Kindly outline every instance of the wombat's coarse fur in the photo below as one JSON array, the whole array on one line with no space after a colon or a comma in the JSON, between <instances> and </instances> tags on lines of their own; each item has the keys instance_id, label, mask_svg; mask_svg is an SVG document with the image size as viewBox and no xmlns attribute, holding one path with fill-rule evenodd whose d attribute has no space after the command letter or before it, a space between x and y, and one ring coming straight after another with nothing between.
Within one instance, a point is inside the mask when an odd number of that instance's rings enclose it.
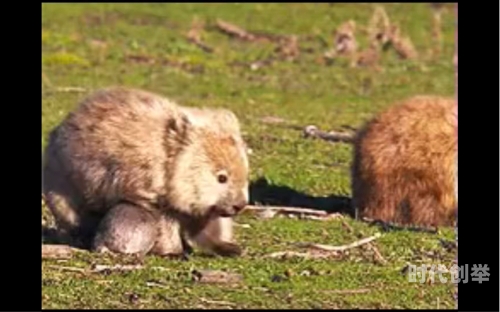
<instances>
[{"instance_id":1,"label":"wombat's coarse fur","mask_svg":"<svg viewBox=\"0 0 500 312\"><path fill-rule=\"evenodd\" d=\"M183 250L181 243L184 236L210 251L223 255L236 255L241 253L240 247L232 241L232 219L248 202L248 162L245 144L241 136L239 122L233 113L224 109L208 109L183 107L160 96L145 91L120 87L114 87L99 91L88 97L51 133L44 157L43 180L43 190L49 207L54 216L59 229L73 240L99 251L109 250L120 253L133 253L180 254Z\"/></svg>"},{"instance_id":2,"label":"wombat's coarse fur","mask_svg":"<svg viewBox=\"0 0 500 312\"><path fill-rule=\"evenodd\" d=\"M352 187L353 205L360 217L405 224L444 226L453 225L458 201L455 195L455 184L457 180L457 106L455 99L436 96L415 96L389 108L367 123L358 133L354 141L354 156L352 168Z\"/></svg>"}]
</instances>

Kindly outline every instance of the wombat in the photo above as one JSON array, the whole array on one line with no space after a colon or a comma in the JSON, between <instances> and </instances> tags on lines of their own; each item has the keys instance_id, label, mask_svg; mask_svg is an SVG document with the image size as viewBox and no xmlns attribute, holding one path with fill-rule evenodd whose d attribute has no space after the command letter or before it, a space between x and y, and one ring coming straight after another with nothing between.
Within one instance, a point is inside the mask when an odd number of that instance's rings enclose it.
<instances>
[{"instance_id":1,"label":"wombat","mask_svg":"<svg viewBox=\"0 0 500 312\"><path fill-rule=\"evenodd\" d=\"M241 247L232 240L232 218L248 204L248 175L249 167L245 142L241 136L239 122L231 111L224 109L193 108L181 106L161 96L146 91L122 87L110 87L90 95L51 132L44 157L43 178L43 191L49 208L53 214L60 232L68 237L75 244L98 251L110 251L120 253L153 253L161 255L176 255L185 252L187 241L194 242L206 250L222 255L232 256L241 254Z\"/></svg>"},{"instance_id":2,"label":"wombat","mask_svg":"<svg viewBox=\"0 0 500 312\"><path fill-rule=\"evenodd\" d=\"M415 96L393 106L381 113L366 124L357 134L354 140L354 157L352 165L352 201L358 216L390 222L405 224L440 226L451 226L455 218L458 201L455 187L458 179L457 160L457 101L452 98L436 96Z\"/></svg>"}]
</instances>

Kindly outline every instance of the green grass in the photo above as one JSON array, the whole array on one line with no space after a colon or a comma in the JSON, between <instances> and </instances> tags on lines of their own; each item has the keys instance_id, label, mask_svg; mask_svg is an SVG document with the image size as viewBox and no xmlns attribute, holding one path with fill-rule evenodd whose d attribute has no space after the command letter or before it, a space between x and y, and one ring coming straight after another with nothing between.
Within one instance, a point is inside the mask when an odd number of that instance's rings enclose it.
<instances>
[{"instance_id":1,"label":"green grass","mask_svg":"<svg viewBox=\"0 0 500 312\"><path fill-rule=\"evenodd\" d=\"M351 146L303 139L298 131L260 123L259 119L266 116L280 117L300 125L314 124L324 130L342 130L343 126L359 127L363 122L396 100L417 94L453 95L455 86L452 59L454 51L454 14L450 7L445 8L442 16L443 50L438 58L428 53L433 46L431 38L432 12L427 4L384 4L391 21L399 24L403 33L411 38L420 55L417 61L400 60L391 50L383 54L381 62L382 71L365 68L350 68L344 59L327 66L318 61L332 45L332 31L345 20L354 19L360 29L367 26L374 9L372 4L294 4L42 4L42 70L45 75L42 82L42 149L45 145L49 132L89 92L111 85L125 85L147 89L167 96L185 105L223 107L233 110L240 118L246 138L253 151L251 158L251 181L262 178L274 185L287 187L310 196L350 196L348 168L351 160ZM237 236L247 253L239 259L208 258L197 253L186 262L147 256L144 269L130 272L105 274L72 272L59 267L90 267L92 263L131 262L127 257L108 257L91 254L82 254L66 262L42 261L42 304L44 308L190 308L194 307L285 308L454 308L453 285L409 283L400 270L408 263L443 263L448 266L456 255L440 246L439 238L454 239L453 229L444 229L438 234L421 234L404 231L385 233L374 243L389 263L384 266L375 264L370 253L362 248L352 249L343 257L329 260L267 259L262 256L273 251L294 250L293 242L303 241L337 245L350 243L358 238L343 227L340 219L327 222L276 218L268 221L240 215L237 222L249 224L250 228L236 228ZM213 26L217 18L233 23L247 30L283 35L296 34L303 49L296 62L280 61L252 71L248 64L274 56L275 44L263 42L244 42L219 33ZM245 280L238 287L195 284L190 279L191 269L226 269L242 274ZM202 38L216 52L208 54L184 38L194 17L207 23ZM347 222L357 231L367 236L381 230L346 217ZM81 87L86 93L55 92L55 87ZM333 290L370 289L367 293L339 294ZM358 30L357 37L362 49L367 47L366 35ZM42 206L42 219L50 221L50 214ZM216 301L230 302L234 305L225 306ZM163 286L147 286L152 281Z\"/></svg>"}]
</instances>

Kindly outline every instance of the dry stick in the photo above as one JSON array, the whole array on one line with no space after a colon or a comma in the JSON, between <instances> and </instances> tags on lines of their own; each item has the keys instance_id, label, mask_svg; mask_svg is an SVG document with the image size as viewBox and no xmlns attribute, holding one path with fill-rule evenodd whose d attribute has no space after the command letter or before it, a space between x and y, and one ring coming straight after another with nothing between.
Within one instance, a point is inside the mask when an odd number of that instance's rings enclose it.
<instances>
[{"instance_id":1,"label":"dry stick","mask_svg":"<svg viewBox=\"0 0 500 312\"><path fill-rule=\"evenodd\" d=\"M195 24L194 24L192 28L187 34L186 36L188 40L189 41L201 48L204 52L211 53L215 50L214 49L206 44L202 41L200 32L202 31L202 27Z\"/></svg>"},{"instance_id":2,"label":"dry stick","mask_svg":"<svg viewBox=\"0 0 500 312\"><path fill-rule=\"evenodd\" d=\"M334 131L326 132L319 130L316 126L312 125L308 125L310 126L306 126L303 130L304 137L308 138L309 137L313 137L322 139L327 141L336 142L344 142L348 143L352 142L354 136L350 133L336 132Z\"/></svg>"},{"instance_id":3,"label":"dry stick","mask_svg":"<svg viewBox=\"0 0 500 312\"><path fill-rule=\"evenodd\" d=\"M376 246L370 242L370 243L367 244L372 251L374 252L375 256L375 260L381 264L387 264L387 262L381 254ZM342 223L350 232L354 234L355 232L354 230L347 222L343 221L342 222Z\"/></svg>"},{"instance_id":4,"label":"dry stick","mask_svg":"<svg viewBox=\"0 0 500 312\"><path fill-rule=\"evenodd\" d=\"M217 19L216 24L219 30L229 35L237 37L241 39L246 40L252 41L256 39L256 36L237 26L224 21L219 19Z\"/></svg>"},{"instance_id":5,"label":"dry stick","mask_svg":"<svg viewBox=\"0 0 500 312\"><path fill-rule=\"evenodd\" d=\"M213 53L214 49L211 47L207 45L200 40L198 40L195 38L188 38L188 41L192 42L194 44L199 47L205 52L209 53Z\"/></svg>"},{"instance_id":6,"label":"dry stick","mask_svg":"<svg viewBox=\"0 0 500 312\"><path fill-rule=\"evenodd\" d=\"M107 271L129 271L142 269L145 268L141 265L112 265L114 266L106 265L100 265L98 264L93 266L89 269L85 268L73 267L61 266L51 265L47 267L51 268L68 271L83 273L89 272L92 273L99 273Z\"/></svg>"},{"instance_id":7,"label":"dry stick","mask_svg":"<svg viewBox=\"0 0 500 312\"><path fill-rule=\"evenodd\" d=\"M195 282L201 283L214 284L221 283L232 284L241 282L243 279L243 275L236 273L217 270L194 270L192 273L192 277Z\"/></svg>"},{"instance_id":8,"label":"dry stick","mask_svg":"<svg viewBox=\"0 0 500 312\"><path fill-rule=\"evenodd\" d=\"M67 245L47 244L42 244L42 259L70 259L74 252L79 250L79 249L71 247Z\"/></svg>"},{"instance_id":9,"label":"dry stick","mask_svg":"<svg viewBox=\"0 0 500 312\"><path fill-rule=\"evenodd\" d=\"M49 268L61 270L65 271L81 273L85 273L86 270L84 268L74 267L62 266L50 265Z\"/></svg>"},{"instance_id":10,"label":"dry stick","mask_svg":"<svg viewBox=\"0 0 500 312\"><path fill-rule=\"evenodd\" d=\"M323 221L340 218L341 220L344 216L342 214L338 213L332 213L325 216L306 215L303 216L302 219L313 220L319 221Z\"/></svg>"},{"instance_id":11,"label":"dry stick","mask_svg":"<svg viewBox=\"0 0 500 312\"><path fill-rule=\"evenodd\" d=\"M229 302L225 301L221 301L211 300L201 297L200 296L199 300L204 303L211 304L221 305L230 306L236 306L236 304L234 303Z\"/></svg>"},{"instance_id":12,"label":"dry stick","mask_svg":"<svg viewBox=\"0 0 500 312\"><path fill-rule=\"evenodd\" d=\"M96 264L91 270L92 272L97 273L105 271L129 271L143 269L143 265L116 265L112 266L108 265L102 265Z\"/></svg>"},{"instance_id":13,"label":"dry stick","mask_svg":"<svg viewBox=\"0 0 500 312\"><path fill-rule=\"evenodd\" d=\"M83 93L87 91L85 88L79 87L58 87L54 89L56 90L54 91L59 92L76 92Z\"/></svg>"},{"instance_id":14,"label":"dry stick","mask_svg":"<svg viewBox=\"0 0 500 312\"><path fill-rule=\"evenodd\" d=\"M306 208L291 207L271 206L261 206L249 205L245 207L245 209L241 212L246 211L256 211L261 212L270 211L278 213L289 213L304 214L320 216L325 216L329 215L327 211L322 210L318 210Z\"/></svg>"},{"instance_id":15,"label":"dry stick","mask_svg":"<svg viewBox=\"0 0 500 312\"><path fill-rule=\"evenodd\" d=\"M347 245L337 246L326 245L322 244L308 243L299 243L300 246L304 247L313 248L325 251L331 251L338 252L343 251L357 247L370 242L380 237L381 235L380 233L376 233L375 235L359 240Z\"/></svg>"},{"instance_id":16,"label":"dry stick","mask_svg":"<svg viewBox=\"0 0 500 312\"><path fill-rule=\"evenodd\" d=\"M265 257L272 258L287 258L298 257L308 259L321 259L330 257L334 254L328 253L329 254L321 253L312 253L308 252L304 253L305 252L286 251L283 251L281 252L274 252L265 256Z\"/></svg>"},{"instance_id":17,"label":"dry stick","mask_svg":"<svg viewBox=\"0 0 500 312\"><path fill-rule=\"evenodd\" d=\"M324 292L328 293L341 294L357 294L370 292L370 289L341 289L337 290L325 290Z\"/></svg>"},{"instance_id":18,"label":"dry stick","mask_svg":"<svg viewBox=\"0 0 500 312\"><path fill-rule=\"evenodd\" d=\"M169 288L167 286L159 283L153 282L146 282L146 286L151 287L165 288Z\"/></svg>"},{"instance_id":19,"label":"dry stick","mask_svg":"<svg viewBox=\"0 0 500 312\"><path fill-rule=\"evenodd\" d=\"M351 143L354 137L354 133L345 132L341 132L331 131L327 132L320 130L316 126L312 125L305 126L305 127L294 124L282 119L273 117L267 117L259 119L259 121L266 124L277 125L287 128L303 131L303 134L305 138L312 137L322 139L327 141L336 142L340 142Z\"/></svg>"}]
</instances>

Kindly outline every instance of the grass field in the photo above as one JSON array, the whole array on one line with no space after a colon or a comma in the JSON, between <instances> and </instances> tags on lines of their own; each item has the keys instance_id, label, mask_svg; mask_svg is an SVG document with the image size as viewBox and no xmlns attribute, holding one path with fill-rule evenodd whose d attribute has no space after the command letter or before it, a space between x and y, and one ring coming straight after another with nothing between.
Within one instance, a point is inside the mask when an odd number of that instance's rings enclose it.
<instances>
[{"instance_id":1,"label":"grass field","mask_svg":"<svg viewBox=\"0 0 500 312\"><path fill-rule=\"evenodd\" d=\"M351 157L351 145L303 138L300 131L261 122L263 117L277 117L301 126L313 124L321 129L343 131L348 127L357 128L366 120L396 100L417 94L453 95L455 86L452 59L454 51L454 11L447 5L442 12L442 50L440 55L430 53L434 45L431 35L433 16L429 4L384 4L390 21L400 25L402 33L410 38L419 54L417 60L402 60L390 49L381 55L380 68L364 67L351 68L347 59L323 60L323 54L333 47L332 31L350 18L357 23L356 35L361 49L368 48L366 29L375 8L373 4L294 4L42 4L42 148L46 143L48 133L89 92L111 85L124 85L142 88L165 95L184 105L222 107L232 109L240 118L246 139L253 152L251 158L252 200L271 204L331 206L350 195L349 168ZM449 267L457 250L446 250L439 240L454 240L454 229L440 229L438 234L383 230L346 217L324 221L283 218L262 219L251 216L239 216L237 222L251 227L236 227L236 235L246 252L241 258L227 259L194 254L188 261L168 260L148 255L141 269L123 272L94 273L89 270L94 264L127 263L137 261L129 257L113 257L82 253L69 260L42 260L42 308L455 308L454 285L439 283L409 283L402 270L408 263L442 263ZM345 254L327 259L267 259L265 255L276 251L301 250L293 243L310 242L337 245L347 244L378 232L383 234L373 243L388 262L384 265L376 264L371 249L354 247ZM297 35L301 54L294 60L280 59L275 42L239 40L222 33L213 26L218 18L252 32L261 32L276 35ZM191 273L194 269L225 270L241 274L244 280L238 285L208 285L192 282ZM215 51L209 53L185 39L194 20L205 22L202 40ZM49 227L53 222L47 209L42 206L42 223ZM344 223L350 224L355 233L347 229Z\"/></svg>"}]
</instances>

